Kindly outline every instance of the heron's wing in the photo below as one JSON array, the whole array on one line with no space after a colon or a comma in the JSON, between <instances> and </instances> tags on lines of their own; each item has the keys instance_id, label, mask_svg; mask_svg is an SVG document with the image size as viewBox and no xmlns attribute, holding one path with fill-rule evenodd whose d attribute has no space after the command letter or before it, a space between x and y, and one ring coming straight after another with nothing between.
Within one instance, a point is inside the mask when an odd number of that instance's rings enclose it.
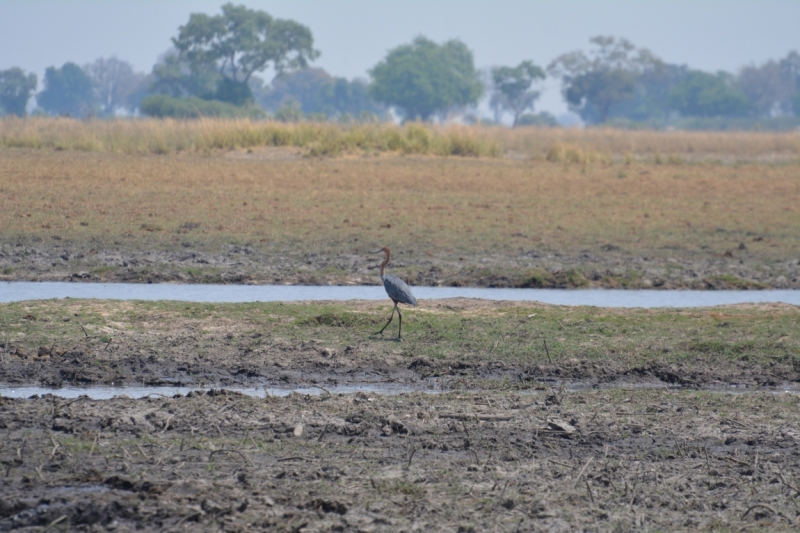
<instances>
[{"instance_id":1,"label":"heron's wing","mask_svg":"<svg viewBox=\"0 0 800 533\"><path fill-rule=\"evenodd\" d=\"M389 297L399 302L416 306L417 302L408 285L402 280L396 276L390 274L384 277L384 286Z\"/></svg>"}]
</instances>

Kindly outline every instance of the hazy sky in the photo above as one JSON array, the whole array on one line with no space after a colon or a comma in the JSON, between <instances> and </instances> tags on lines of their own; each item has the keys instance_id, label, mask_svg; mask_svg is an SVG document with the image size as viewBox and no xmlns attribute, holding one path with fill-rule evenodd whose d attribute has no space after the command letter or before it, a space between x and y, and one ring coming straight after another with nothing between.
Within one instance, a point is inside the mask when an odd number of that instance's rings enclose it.
<instances>
[{"instance_id":1,"label":"hazy sky","mask_svg":"<svg viewBox=\"0 0 800 533\"><path fill-rule=\"evenodd\" d=\"M453 38L461 39L473 50L477 67L505 64L514 65L527 58L545 67L558 54L587 47L589 37L602 34L625 37L638 46L646 47L666 61L706 70L737 70L740 66L783 57L790 49L800 50L800 0L583 0L484 0L480 1L362 0L241 0L237 2L281 18L291 18L312 28L316 46L323 54L314 64L337 76L367 77L367 70L383 58L388 50L421 34L439 42ZM0 69L16 66L39 73L40 79L46 67L72 61L82 65L99 57L114 55L131 63L139 70L149 72L160 53L169 48L171 38L192 12L218 13L225 0L127 0L0 0ZM558 113L564 111L556 80L548 80L538 107Z\"/></svg>"}]
</instances>

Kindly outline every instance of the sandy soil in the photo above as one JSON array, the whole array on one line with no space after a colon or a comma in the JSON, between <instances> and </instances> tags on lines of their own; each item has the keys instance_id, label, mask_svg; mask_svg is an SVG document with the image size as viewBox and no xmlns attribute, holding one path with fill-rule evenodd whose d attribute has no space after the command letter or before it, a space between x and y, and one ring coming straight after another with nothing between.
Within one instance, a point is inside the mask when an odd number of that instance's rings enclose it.
<instances>
[{"instance_id":1,"label":"sandy soil","mask_svg":"<svg viewBox=\"0 0 800 533\"><path fill-rule=\"evenodd\" d=\"M569 393L553 391L532 395L454 392L444 395L404 395L292 396L261 400L223 391L144 399L64 400L49 396L0 402L0 458L3 480L0 484L0 529L8 531L157 531L576 531L756 530L791 531L800 525L797 497L800 493L800 435L798 431L798 396L763 393L743 395L636 390Z\"/></svg>"}]
</instances>

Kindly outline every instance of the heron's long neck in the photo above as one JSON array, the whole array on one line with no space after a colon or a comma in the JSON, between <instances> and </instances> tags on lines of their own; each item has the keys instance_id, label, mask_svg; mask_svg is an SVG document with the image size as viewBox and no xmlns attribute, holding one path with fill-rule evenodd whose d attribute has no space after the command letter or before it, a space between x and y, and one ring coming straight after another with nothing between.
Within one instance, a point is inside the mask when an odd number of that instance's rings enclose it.
<instances>
[{"instance_id":1,"label":"heron's long neck","mask_svg":"<svg viewBox=\"0 0 800 533\"><path fill-rule=\"evenodd\" d=\"M387 251L386 254L385 260L381 263L380 268L380 276L382 280L385 276L385 268L388 263L389 263L390 259L390 252Z\"/></svg>"}]
</instances>

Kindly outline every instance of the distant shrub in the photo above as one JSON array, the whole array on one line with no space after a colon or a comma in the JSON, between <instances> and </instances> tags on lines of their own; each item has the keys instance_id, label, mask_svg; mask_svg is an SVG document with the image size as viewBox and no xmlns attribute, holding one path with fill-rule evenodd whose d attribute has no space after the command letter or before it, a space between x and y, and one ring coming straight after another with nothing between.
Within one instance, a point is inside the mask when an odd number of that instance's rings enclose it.
<instances>
[{"instance_id":1,"label":"distant shrub","mask_svg":"<svg viewBox=\"0 0 800 533\"><path fill-rule=\"evenodd\" d=\"M528 126L551 127L555 127L559 126L559 123L555 116L545 111L536 114L530 113L523 114L517 121L516 126Z\"/></svg>"},{"instance_id":2,"label":"distant shrub","mask_svg":"<svg viewBox=\"0 0 800 533\"><path fill-rule=\"evenodd\" d=\"M152 95L143 99L140 108L142 113L148 116L160 118L178 118L185 119L205 117L224 118L260 118L264 116L263 111L250 107L241 107L219 101L198 99L194 97L186 98L176 98L166 95Z\"/></svg>"},{"instance_id":3,"label":"distant shrub","mask_svg":"<svg viewBox=\"0 0 800 533\"><path fill-rule=\"evenodd\" d=\"M304 119L304 115L299 103L295 100L289 100L277 109L273 117L276 121L287 123L300 122Z\"/></svg>"}]
</instances>

